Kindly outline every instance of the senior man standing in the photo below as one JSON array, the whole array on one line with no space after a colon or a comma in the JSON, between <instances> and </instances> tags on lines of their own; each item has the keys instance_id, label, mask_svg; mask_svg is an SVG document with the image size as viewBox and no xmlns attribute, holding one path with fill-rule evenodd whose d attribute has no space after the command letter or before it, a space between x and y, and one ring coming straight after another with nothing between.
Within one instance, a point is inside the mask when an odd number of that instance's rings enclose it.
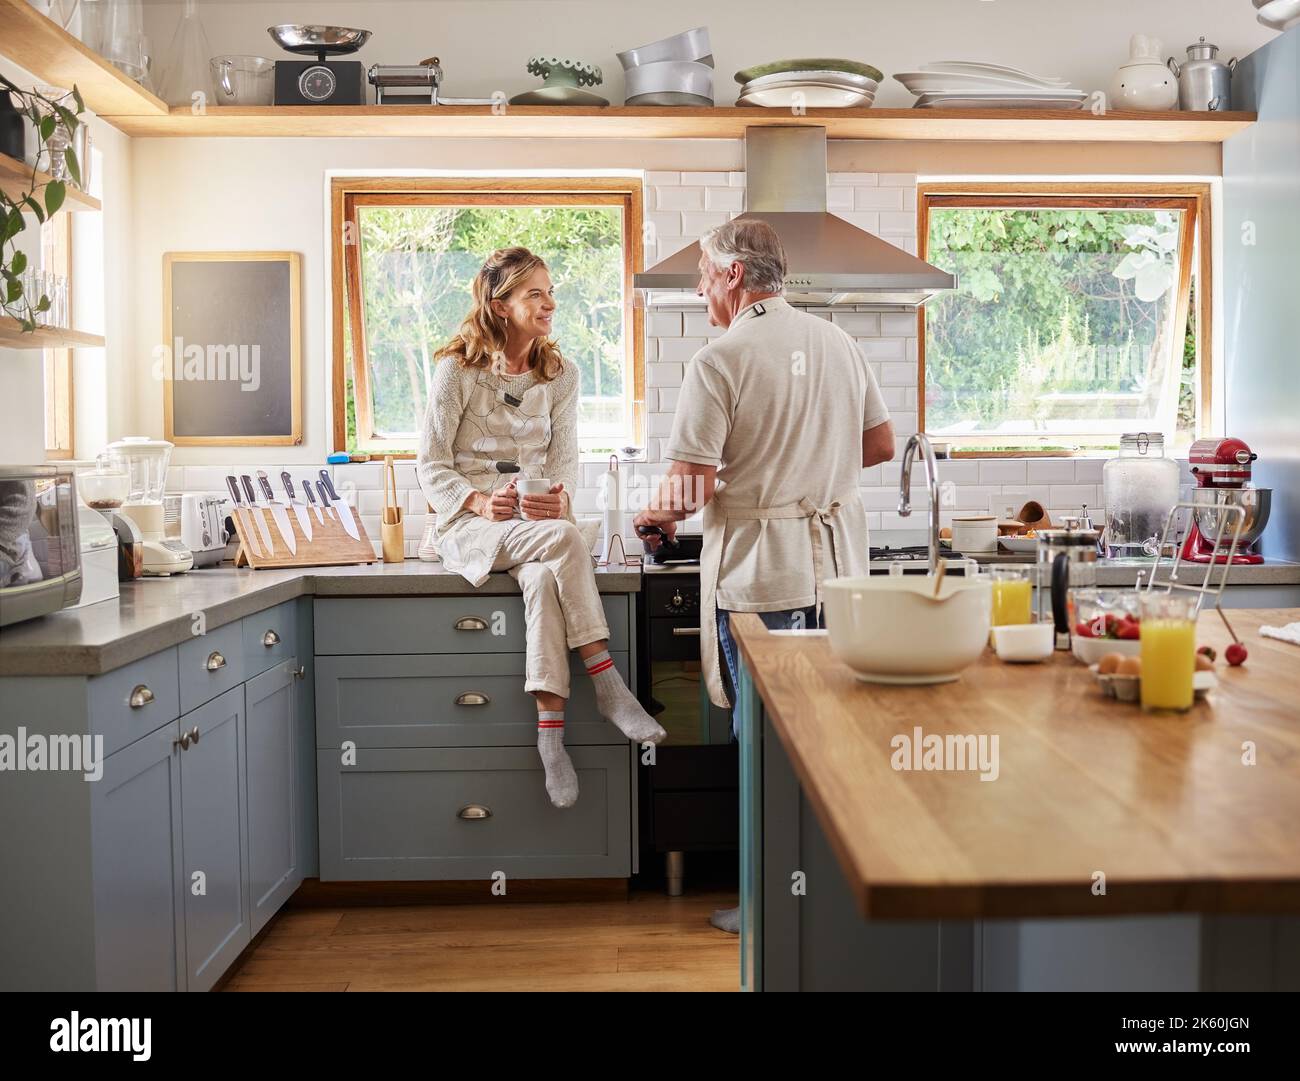
<instances>
[{"instance_id":1,"label":"senior man standing","mask_svg":"<svg viewBox=\"0 0 1300 1081\"><path fill-rule=\"evenodd\" d=\"M711 700L721 708L733 705L739 660L728 624L731 612L755 612L772 629L819 626L822 579L868 574L868 528L859 490L860 469L892 459L894 452L893 426L871 369L854 340L833 322L799 311L781 298L787 263L776 231L764 221L741 217L712 230L702 238L698 293L707 300L710 323L727 329L695 355L686 372L665 457L673 462L648 509L635 516L636 527L658 526L668 535L703 502L703 547L700 572L701 656ZM738 909L714 913L714 923L726 930L738 930Z\"/></svg>"}]
</instances>

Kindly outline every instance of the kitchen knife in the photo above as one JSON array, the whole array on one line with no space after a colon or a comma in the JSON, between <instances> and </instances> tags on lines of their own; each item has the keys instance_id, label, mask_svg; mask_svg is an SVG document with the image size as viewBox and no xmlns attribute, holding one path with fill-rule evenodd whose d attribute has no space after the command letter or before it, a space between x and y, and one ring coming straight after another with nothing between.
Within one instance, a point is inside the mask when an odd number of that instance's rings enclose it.
<instances>
[{"instance_id":1,"label":"kitchen knife","mask_svg":"<svg viewBox=\"0 0 1300 1081\"><path fill-rule=\"evenodd\" d=\"M312 538L312 530L310 518L304 506L295 499L292 478L288 471L283 471L280 475L289 503L306 538L310 542Z\"/></svg>"},{"instance_id":2,"label":"kitchen knife","mask_svg":"<svg viewBox=\"0 0 1300 1081\"><path fill-rule=\"evenodd\" d=\"M337 519L338 515L330 501L328 492L322 483L318 480L316 483L316 488L319 494L326 515L332 519Z\"/></svg>"},{"instance_id":3,"label":"kitchen knife","mask_svg":"<svg viewBox=\"0 0 1300 1081\"><path fill-rule=\"evenodd\" d=\"M315 514L319 524L324 524L324 517L320 507L317 502L315 493L309 481L304 478L301 483L311 508Z\"/></svg>"},{"instance_id":4,"label":"kitchen knife","mask_svg":"<svg viewBox=\"0 0 1300 1081\"><path fill-rule=\"evenodd\" d=\"M296 540L289 519L287 510L275 500L274 493L267 474L264 470L257 470L257 477L267 504L271 512L278 530L292 554L296 554Z\"/></svg>"},{"instance_id":5,"label":"kitchen knife","mask_svg":"<svg viewBox=\"0 0 1300 1081\"><path fill-rule=\"evenodd\" d=\"M331 500L345 529L354 540L360 540L360 535L351 510L334 489L328 470L322 469L319 473L320 480Z\"/></svg>"},{"instance_id":6,"label":"kitchen knife","mask_svg":"<svg viewBox=\"0 0 1300 1081\"><path fill-rule=\"evenodd\" d=\"M238 526L238 530L241 540L247 543L253 552L260 558L264 555L263 551L257 538L256 531L249 523L249 514L244 505L237 478L228 474L225 478L233 500L234 518Z\"/></svg>"},{"instance_id":7,"label":"kitchen knife","mask_svg":"<svg viewBox=\"0 0 1300 1081\"><path fill-rule=\"evenodd\" d=\"M253 519L264 543L268 556L274 557L275 551L273 540L263 512L258 506L251 478L246 474L241 474L240 478L244 488L250 508L248 512Z\"/></svg>"}]
</instances>

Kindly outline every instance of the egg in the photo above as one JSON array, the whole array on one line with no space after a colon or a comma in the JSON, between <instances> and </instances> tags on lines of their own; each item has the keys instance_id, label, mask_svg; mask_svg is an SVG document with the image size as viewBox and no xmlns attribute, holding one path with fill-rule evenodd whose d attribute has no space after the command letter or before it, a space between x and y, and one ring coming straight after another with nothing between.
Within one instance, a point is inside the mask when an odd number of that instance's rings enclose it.
<instances>
[{"instance_id":1,"label":"egg","mask_svg":"<svg viewBox=\"0 0 1300 1081\"><path fill-rule=\"evenodd\" d=\"M1141 676L1141 658L1138 656L1130 656L1121 659L1116 669L1115 674L1123 676Z\"/></svg>"},{"instance_id":2,"label":"egg","mask_svg":"<svg viewBox=\"0 0 1300 1081\"><path fill-rule=\"evenodd\" d=\"M1116 673L1124 658L1120 653L1109 653L1102 656L1098 662L1098 673L1101 675L1110 675Z\"/></svg>"},{"instance_id":3,"label":"egg","mask_svg":"<svg viewBox=\"0 0 1300 1081\"><path fill-rule=\"evenodd\" d=\"M1197 671L1214 671L1214 663L1210 658L1203 654L1198 653L1195 658L1195 667Z\"/></svg>"}]
</instances>

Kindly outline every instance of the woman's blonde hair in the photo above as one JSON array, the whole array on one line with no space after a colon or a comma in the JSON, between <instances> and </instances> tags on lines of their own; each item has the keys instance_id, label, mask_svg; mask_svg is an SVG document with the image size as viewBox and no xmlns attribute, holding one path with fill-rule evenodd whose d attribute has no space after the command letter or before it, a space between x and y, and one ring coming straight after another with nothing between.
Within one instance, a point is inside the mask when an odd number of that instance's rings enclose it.
<instances>
[{"instance_id":1,"label":"woman's blonde hair","mask_svg":"<svg viewBox=\"0 0 1300 1081\"><path fill-rule=\"evenodd\" d=\"M535 269L547 266L541 258L522 246L494 250L475 277L472 288L473 306L454 337L436 352L435 359L453 358L460 366L496 370L504 361L507 321L492 310L491 301L505 299ZM530 345L529 364L540 380L549 381L560 375L564 362L557 344L550 338L538 337Z\"/></svg>"}]
</instances>

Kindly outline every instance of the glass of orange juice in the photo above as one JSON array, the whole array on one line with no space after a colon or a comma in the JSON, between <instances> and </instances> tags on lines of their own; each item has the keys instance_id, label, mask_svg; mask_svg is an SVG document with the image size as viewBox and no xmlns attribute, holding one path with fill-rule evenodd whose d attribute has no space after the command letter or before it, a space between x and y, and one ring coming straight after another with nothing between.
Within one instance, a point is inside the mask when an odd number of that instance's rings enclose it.
<instances>
[{"instance_id":1,"label":"glass of orange juice","mask_svg":"<svg viewBox=\"0 0 1300 1081\"><path fill-rule=\"evenodd\" d=\"M1141 708L1150 711L1184 711L1191 708L1194 698L1196 596L1171 592L1143 592L1140 598Z\"/></svg>"},{"instance_id":2,"label":"glass of orange juice","mask_svg":"<svg viewBox=\"0 0 1300 1081\"><path fill-rule=\"evenodd\" d=\"M1033 622L1031 566L993 566L988 572L992 582L992 601L991 624L995 626L1027 624Z\"/></svg>"}]
</instances>

